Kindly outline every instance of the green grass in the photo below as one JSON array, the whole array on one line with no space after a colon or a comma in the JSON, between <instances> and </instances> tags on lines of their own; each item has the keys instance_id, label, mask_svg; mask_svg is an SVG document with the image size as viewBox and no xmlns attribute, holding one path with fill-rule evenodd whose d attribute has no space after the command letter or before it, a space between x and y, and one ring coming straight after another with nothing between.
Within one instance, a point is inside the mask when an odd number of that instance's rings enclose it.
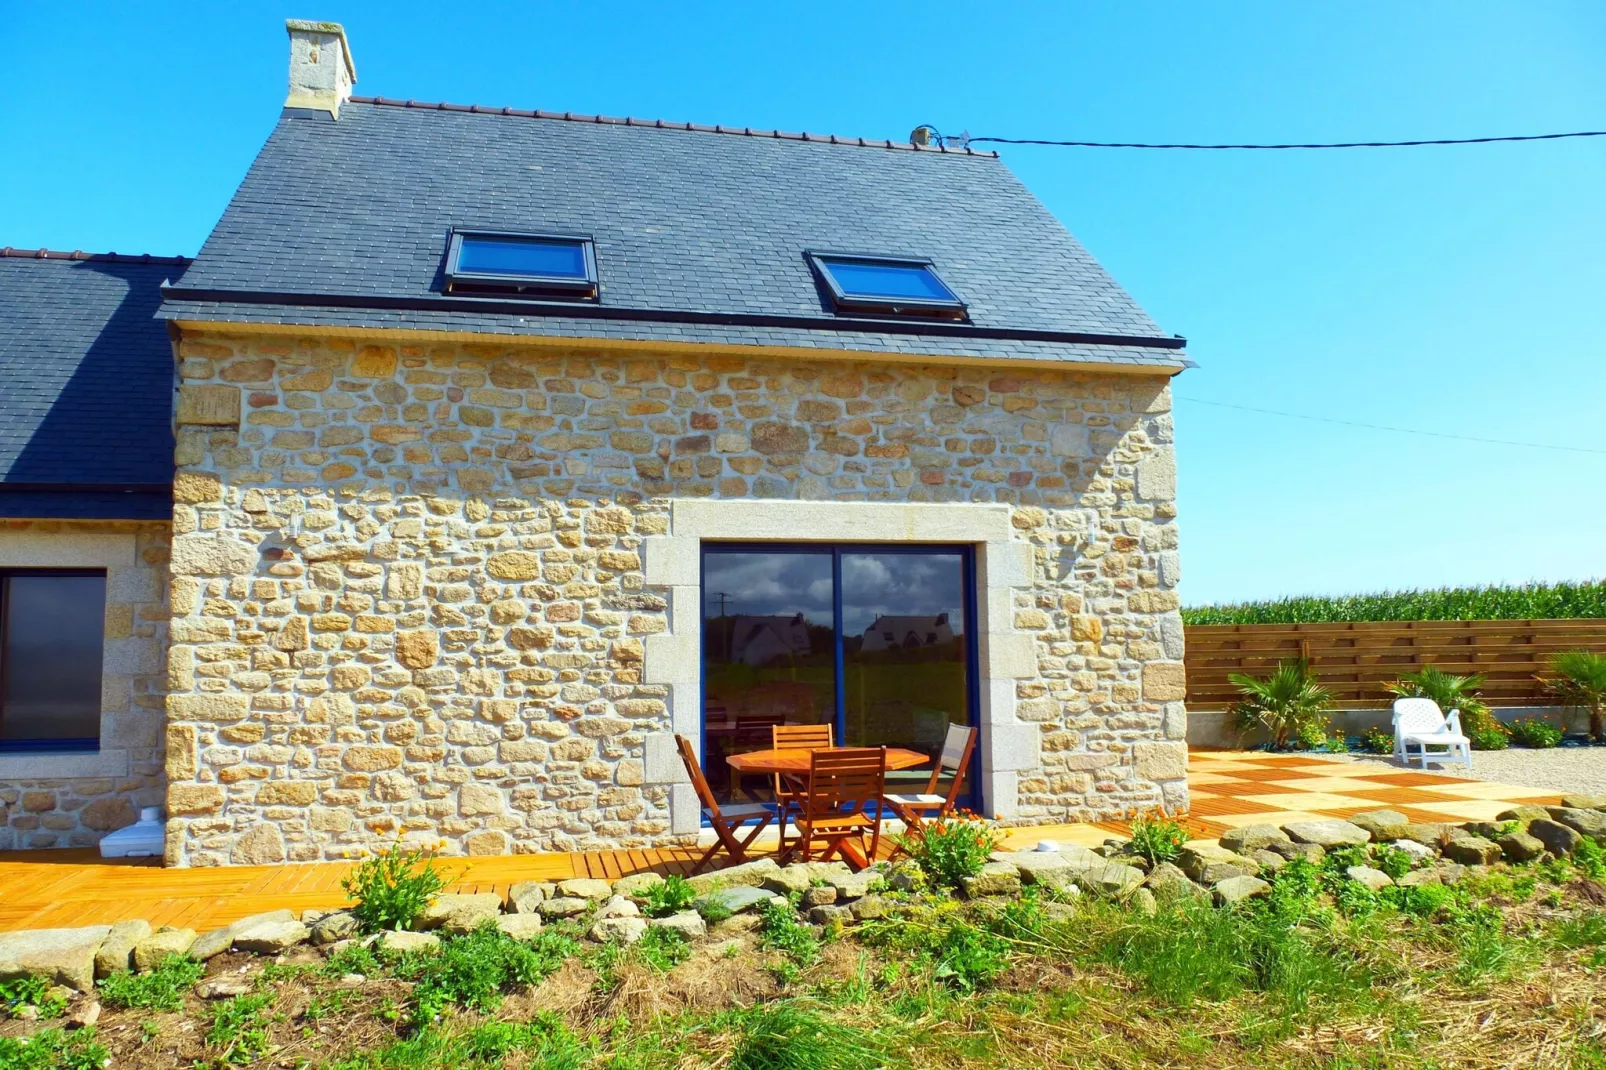
<instances>
[{"instance_id":1,"label":"green grass","mask_svg":"<svg viewBox=\"0 0 1606 1070\"><path fill-rule=\"evenodd\" d=\"M1186 624L1270 624L1369 621L1561 619L1606 617L1606 580L1577 583L1535 584L1511 587L1444 588L1394 591L1338 597L1294 596L1266 601L1186 607L1181 612Z\"/></svg>"},{"instance_id":2,"label":"green grass","mask_svg":"<svg viewBox=\"0 0 1606 1070\"><path fill-rule=\"evenodd\" d=\"M430 1027L375 1051L353 1055L330 1065L328 1070L435 1070L447 1067L462 1070L501 1070L511 1056L523 1056L525 1061L519 1064L543 1070L579 1070L588 1063L589 1048L553 1017L544 1014L529 1022L488 1021L469 1028Z\"/></svg>"}]
</instances>

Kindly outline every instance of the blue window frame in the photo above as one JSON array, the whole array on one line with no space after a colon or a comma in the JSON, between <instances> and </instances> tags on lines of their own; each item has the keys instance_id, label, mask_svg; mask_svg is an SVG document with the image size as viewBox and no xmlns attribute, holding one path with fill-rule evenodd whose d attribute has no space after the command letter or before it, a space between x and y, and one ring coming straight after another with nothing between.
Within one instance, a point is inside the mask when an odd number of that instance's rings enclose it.
<instances>
[{"instance_id":1,"label":"blue window frame","mask_svg":"<svg viewBox=\"0 0 1606 1070\"><path fill-rule=\"evenodd\" d=\"M540 299L597 300L598 288L594 248L591 238L577 235L521 234L479 231L453 231L450 237L444 274L446 292L456 294L520 295Z\"/></svg>"},{"instance_id":2,"label":"blue window frame","mask_svg":"<svg viewBox=\"0 0 1606 1070\"><path fill-rule=\"evenodd\" d=\"M817 275L829 293L836 311L840 313L903 316L919 316L958 319L966 318L966 306L939 276L929 259L810 251L807 255Z\"/></svg>"}]
</instances>

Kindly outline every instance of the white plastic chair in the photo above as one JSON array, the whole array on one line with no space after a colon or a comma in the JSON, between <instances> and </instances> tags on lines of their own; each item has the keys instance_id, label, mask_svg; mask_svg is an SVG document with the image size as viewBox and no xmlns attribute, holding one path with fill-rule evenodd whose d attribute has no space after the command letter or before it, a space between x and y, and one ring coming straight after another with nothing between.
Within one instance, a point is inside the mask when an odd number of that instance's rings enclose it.
<instances>
[{"instance_id":1,"label":"white plastic chair","mask_svg":"<svg viewBox=\"0 0 1606 1070\"><path fill-rule=\"evenodd\" d=\"M1462 734L1458 710L1451 710L1447 718L1433 700L1426 698L1400 698L1393 703L1393 723L1395 734L1395 756L1408 764L1411 759L1411 748L1416 746L1422 769L1426 769L1430 757L1443 762L1462 762L1470 769L1471 763L1470 741ZM1429 747L1445 749L1430 753Z\"/></svg>"}]
</instances>

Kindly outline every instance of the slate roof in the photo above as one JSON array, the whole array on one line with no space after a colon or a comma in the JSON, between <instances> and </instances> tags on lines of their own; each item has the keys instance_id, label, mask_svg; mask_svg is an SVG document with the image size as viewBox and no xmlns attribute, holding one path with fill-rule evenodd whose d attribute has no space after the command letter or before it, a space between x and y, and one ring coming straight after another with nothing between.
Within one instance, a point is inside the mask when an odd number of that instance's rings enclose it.
<instances>
[{"instance_id":1,"label":"slate roof","mask_svg":"<svg viewBox=\"0 0 1606 1070\"><path fill-rule=\"evenodd\" d=\"M1166 335L994 155L782 134L352 98L336 120L317 112L286 110L181 285L170 290L160 315L173 319L357 327L388 327L623 340L793 346L936 355L1185 366L1180 340ZM442 294L441 261L453 226L508 231L583 233L594 237L602 297L598 306L494 300ZM847 320L832 313L803 256L808 248L927 257L969 308L973 325Z\"/></svg>"},{"instance_id":2,"label":"slate roof","mask_svg":"<svg viewBox=\"0 0 1606 1070\"><path fill-rule=\"evenodd\" d=\"M188 262L184 259L0 249L0 518L169 519L174 449L171 422L174 376L172 352L165 323L155 318L163 280L179 278Z\"/></svg>"}]
</instances>

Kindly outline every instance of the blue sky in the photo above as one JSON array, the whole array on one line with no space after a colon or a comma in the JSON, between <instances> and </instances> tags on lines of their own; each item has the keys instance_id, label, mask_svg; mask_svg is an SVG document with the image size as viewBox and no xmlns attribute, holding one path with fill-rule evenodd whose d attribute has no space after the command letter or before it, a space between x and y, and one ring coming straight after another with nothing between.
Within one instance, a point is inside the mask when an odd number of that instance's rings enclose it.
<instances>
[{"instance_id":1,"label":"blue sky","mask_svg":"<svg viewBox=\"0 0 1606 1070\"><path fill-rule=\"evenodd\" d=\"M756 5L326 2L314 9L237 1L226 5L10 4L0 34L8 90L0 118L0 244L187 254L196 252L273 123L285 88L285 15L343 20L353 41L360 93L889 137L928 121L948 133L1150 141L1374 140L1606 128L1606 6L1593 0L1542 3L1138 4L825 3ZM1186 335L1199 367L1176 381L1180 397L1467 435L1606 450L1606 347L1599 328L1606 292L1606 138L1532 145L1307 153L1183 153L1006 147L1005 160L1167 330ZM1606 455L1468 443L1289 419L1178 400L1177 415L1186 601L1606 575Z\"/></svg>"}]
</instances>

